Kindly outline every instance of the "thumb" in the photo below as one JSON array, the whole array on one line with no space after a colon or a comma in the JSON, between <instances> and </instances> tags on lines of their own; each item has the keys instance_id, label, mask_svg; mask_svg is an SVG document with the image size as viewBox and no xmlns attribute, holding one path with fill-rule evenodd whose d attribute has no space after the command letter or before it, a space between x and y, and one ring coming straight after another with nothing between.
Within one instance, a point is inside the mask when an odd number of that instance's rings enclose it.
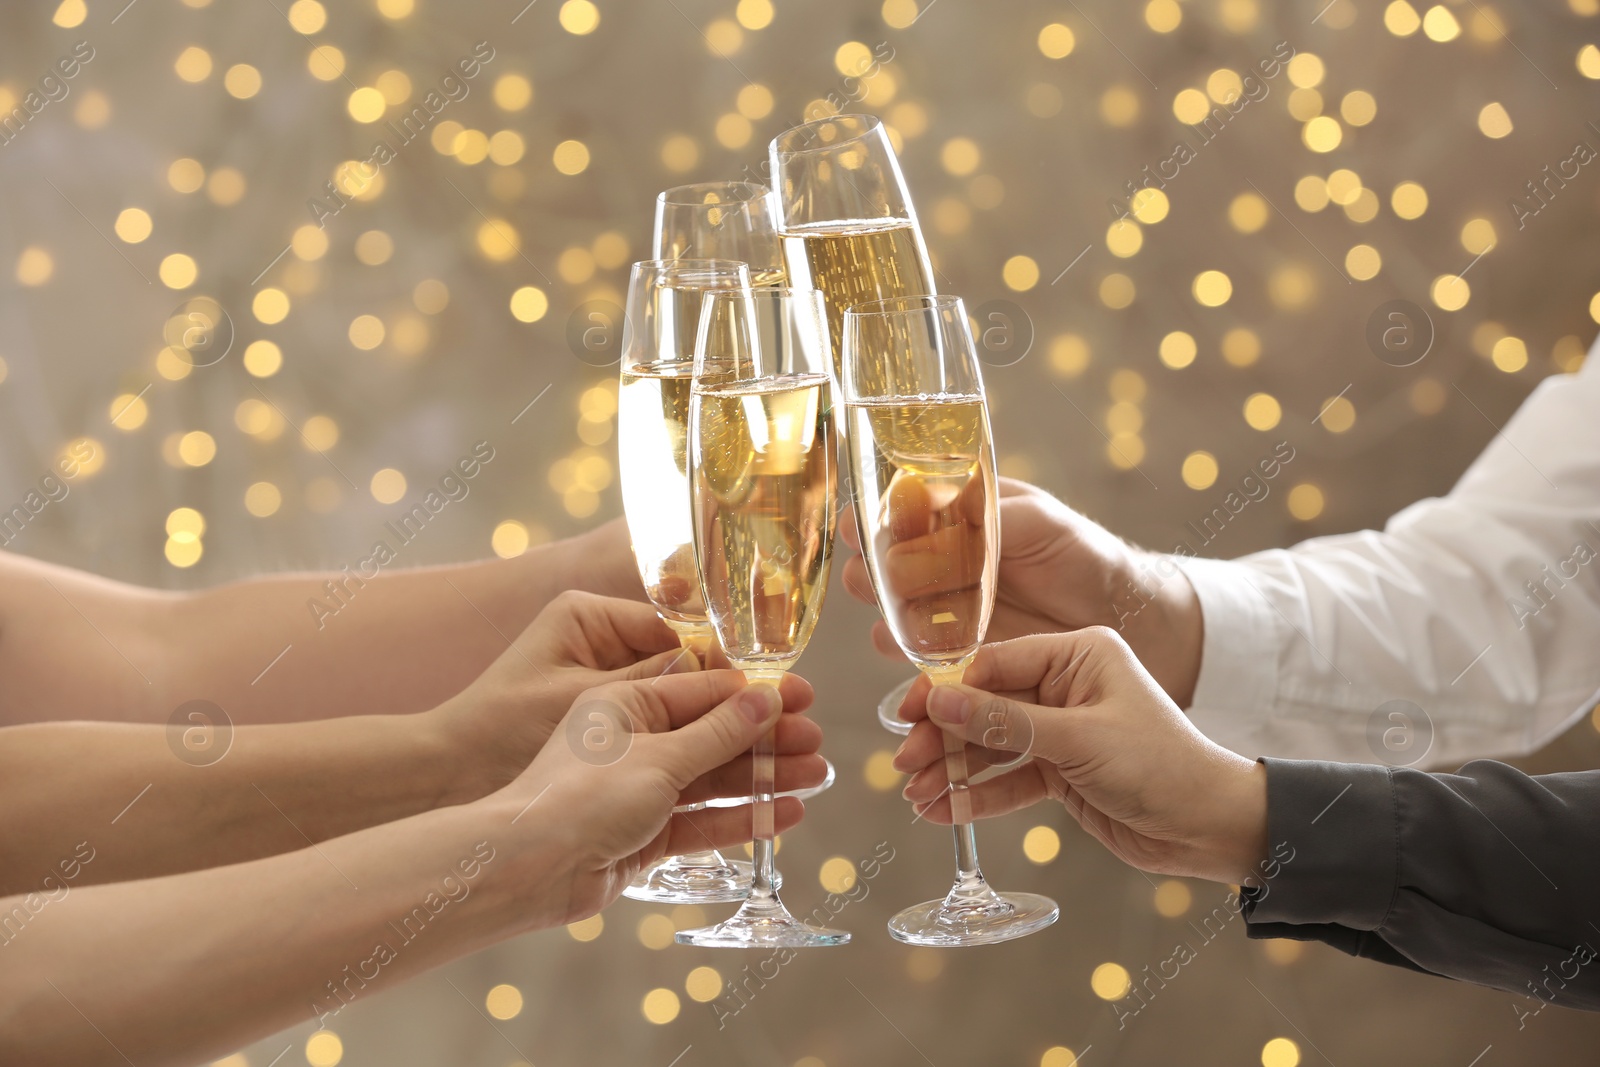
<instances>
[{"instance_id":1,"label":"thumb","mask_svg":"<svg viewBox=\"0 0 1600 1067\"><path fill-rule=\"evenodd\" d=\"M648 681L665 675L696 672L702 669L699 660L691 650L681 647L658 653L621 669L615 676L622 680L633 681Z\"/></svg>"},{"instance_id":2,"label":"thumb","mask_svg":"<svg viewBox=\"0 0 1600 1067\"><path fill-rule=\"evenodd\" d=\"M1000 751L1027 753L1033 751L1037 730L1045 725L1051 716L1051 709L1030 705L960 684L934 686L926 700L928 716L936 725L963 738L969 743Z\"/></svg>"},{"instance_id":3,"label":"thumb","mask_svg":"<svg viewBox=\"0 0 1600 1067\"><path fill-rule=\"evenodd\" d=\"M679 728L658 736L663 766L680 792L697 778L747 752L770 726L774 725L782 709L783 701L777 689L769 684L755 683L746 686L701 716Z\"/></svg>"}]
</instances>

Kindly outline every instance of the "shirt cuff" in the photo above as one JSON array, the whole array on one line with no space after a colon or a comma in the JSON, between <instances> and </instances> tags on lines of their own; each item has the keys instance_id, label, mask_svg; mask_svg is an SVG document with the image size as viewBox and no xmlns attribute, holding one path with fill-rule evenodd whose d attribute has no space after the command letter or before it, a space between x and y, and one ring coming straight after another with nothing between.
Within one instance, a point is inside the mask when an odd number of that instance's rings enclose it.
<instances>
[{"instance_id":1,"label":"shirt cuff","mask_svg":"<svg viewBox=\"0 0 1600 1067\"><path fill-rule=\"evenodd\" d=\"M1281 618L1250 578L1248 570L1236 562L1177 555L1174 559L1197 593L1203 620L1202 660L1191 705L1191 712L1213 711L1230 720L1242 717L1258 719L1269 714L1277 702Z\"/></svg>"},{"instance_id":2,"label":"shirt cuff","mask_svg":"<svg viewBox=\"0 0 1600 1067\"><path fill-rule=\"evenodd\" d=\"M1267 770L1269 862L1262 866L1261 885L1243 888L1244 916L1249 924L1331 924L1353 930L1376 931L1387 920L1398 886L1398 842L1397 811L1390 770L1385 766L1270 759L1261 759Z\"/></svg>"}]
</instances>

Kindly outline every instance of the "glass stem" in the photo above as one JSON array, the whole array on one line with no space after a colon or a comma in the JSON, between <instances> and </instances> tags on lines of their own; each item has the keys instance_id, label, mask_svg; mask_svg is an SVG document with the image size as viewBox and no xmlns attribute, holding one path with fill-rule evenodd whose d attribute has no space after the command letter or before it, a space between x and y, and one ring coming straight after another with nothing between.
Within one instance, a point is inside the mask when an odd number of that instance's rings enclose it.
<instances>
[{"instance_id":1,"label":"glass stem","mask_svg":"<svg viewBox=\"0 0 1600 1067\"><path fill-rule=\"evenodd\" d=\"M942 731L946 772L949 786L953 834L958 875L951 895L986 895L990 892L981 871L978 857L970 794L969 776L964 737L948 729ZM933 685L959 684L965 668L964 662L947 668L926 670Z\"/></svg>"},{"instance_id":2,"label":"glass stem","mask_svg":"<svg viewBox=\"0 0 1600 1067\"><path fill-rule=\"evenodd\" d=\"M693 655L703 667L714 636L708 624L697 624L669 623L677 634L680 644L687 655ZM685 854L674 859L669 858L668 862L681 867L726 868L728 863L717 850L705 850ZM687 806L689 810L700 810L707 806L703 803Z\"/></svg>"},{"instance_id":3,"label":"glass stem","mask_svg":"<svg viewBox=\"0 0 1600 1067\"><path fill-rule=\"evenodd\" d=\"M753 821L753 872L752 885L747 907L780 907L773 884L775 880L775 745L776 722L757 739L752 751L753 761L752 807ZM751 669L743 671L749 684L766 684L777 688L784 675L783 671L767 669Z\"/></svg>"}]
</instances>

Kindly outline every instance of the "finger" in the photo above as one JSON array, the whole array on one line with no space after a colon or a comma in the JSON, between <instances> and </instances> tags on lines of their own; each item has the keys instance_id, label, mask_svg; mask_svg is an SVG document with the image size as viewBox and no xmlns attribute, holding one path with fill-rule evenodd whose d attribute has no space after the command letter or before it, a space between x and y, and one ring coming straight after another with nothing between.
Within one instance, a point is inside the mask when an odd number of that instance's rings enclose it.
<instances>
[{"instance_id":1,"label":"finger","mask_svg":"<svg viewBox=\"0 0 1600 1067\"><path fill-rule=\"evenodd\" d=\"M1032 746L1036 732L1054 727L1064 712L1025 703L963 684L936 686L926 699L928 720L972 744L1009 752L1027 752Z\"/></svg>"},{"instance_id":2,"label":"finger","mask_svg":"<svg viewBox=\"0 0 1600 1067\"><path fill-rule=\"evenodd\" d=\"M876 605L876 598L872 589L869 572L862 557L854 556L846 561L843 571L843 581L849 593L858 600L871 605Z\"/></svg>"},{"instance_id":3,"label":"finger","mask_svg":"<svg viewBox=\"0 0 1600 1067\"><path fill-rule=\"evenodd\" d=\"M679 855L700 851L732 848L752 839L752 808L749 804L728 808L709 808L673 814L668 824L665 855ZM804 813L804 803L793 797L778 797L774 805L775 831L781 833L798 825Z\"/></svg>"},{"instance_id":4,"label":"finger","mask_svg":"<svg viewBox=\"0 0 1600 1067\"><path fill-rule=\"evenodd\" d=\"M924 720L916 722L893 757L893 767L902 773L914 774L942 759L944 752L941 732L937 726Z\"/></svg>"},{"instance_id":5,"label":"finger","mask_svg":"<svg viewBox=\"0 0 1600 1067\"><path fill-rule=\"evenodd\" d=\"M752 793L754 758L746 754L700 776L680 793L678 803L682 805L703 803L711 799L749 797ZM775 792L783 793L815 788L827 778L827 763L819 754L777 755L775 762Z\"/></svg>"},{"instance_id":6,"label":"finger","mask_svg":"<svg viewBox=\"0 0 1600 1067\"><path fill-rule=\"evenodd\" d=\"M859 554L861 550L861 543L858 529L855 518L855 510L854 505L850 505L840 511L838 520L837 535L851 551Z\"/></svg>"},{"instance_id":7,"label":"finger","mask_svg":"<svg viewBox=\"0 0 1600 1067\"><path fill-rule=\"evenodd\" d=\"M1108 659L1116 659L1126 647L1115 632L1103 627L1089 627L1065 633L1032 635L982 647L966 671L962 682L975 687L988 690L1060 692L1076 671L1087 666L1093 674L1101 670Z\"/></svg>"},{"instance_id":8,"label":"finger","mask_svg":"<svg viewBox=\"0 0 1600 1067\"><path fill-rule=\"evenodd\" d=\"M1000 498L1045 494L1044 490L1027 482L1017 479L1004 476L997 477L999 494Z\"/></svg>"},{"instance_id":9,"label":"finger","mask_svg":"<svg viewBox=\"0 0 1600 1067\"><path fill-rule=\"evenodd\" d=\"M744 753L779 719L783 701L778 691L773 685L758 682L746 686L699 717L679 728L657 736L653 748L659 755L660 765L680 792L696 778Z\"/></svg>"},{"instance_id":10,"label":"finger","mask_svg":"<svg viewBox=\"0 0 1600 1067\"><path fill-rule=\"evenodd\" d=\"M667 650L623 668L617 673L620 678L626 680L643 680L648 681L670 674L692 673L701 670L700 662L691 651L681 646L675 649Z\"/></svg>"},{"instance_id":11,"label":"finger","mask_svg":"<svg viewBox=\"0 0 1600 1067\"><path fill-rule=\"evenodd\" d=\"M902 790L902 798L915 803L933 800L949 786L946 761L941 757L910 776ZM963 750L969 779L992 767L1015 765L1018 761L1017 754L1000 752L976 746L969 745Z\"/></svg>"},{"instance_id":12,"label":"finger","mask_svg":"<svg viewBox=\"0 0 1600 1067\"><path fill-rule=\"evenodd\" d=\"M732 670L703 670L694 672L666 674L649 680L608 683L584 692L574 704L574 709L593 701L602 701L628 710L635 733L663 734L678 730L708 714L748 684L743 672ZM814 695L810 684L797 675L786 674L779 688L785 712L802 712L811 705Z\"/></svg>"},{"instance_id":13,"label":"finger","mask_svg":"<svg viewBox=\"0 0 1600 1067\"><path fill-rule=\"evenodd\" d=\"M1025 808L1045 798L1048 794L1038 762L1031 761L1021 767L970 787L969 796L974 819L993 818ZM946 790L930 803L914 804L914 809L921 818L939 825L952 824L950 793Z\"/></svg>"},{"instance_id":14,"label":"finger","mask_svg":"<svg viewBox=\"0 0 1600 1067\"><path fill-rule=\"evenodd\" d=\"M602 669L614 669L628 665L640 655L650 655L679 647L678 637L662 620L651 604L570 591L562 596L573 599L573 615Z\"/></svg>"}]
</instances>

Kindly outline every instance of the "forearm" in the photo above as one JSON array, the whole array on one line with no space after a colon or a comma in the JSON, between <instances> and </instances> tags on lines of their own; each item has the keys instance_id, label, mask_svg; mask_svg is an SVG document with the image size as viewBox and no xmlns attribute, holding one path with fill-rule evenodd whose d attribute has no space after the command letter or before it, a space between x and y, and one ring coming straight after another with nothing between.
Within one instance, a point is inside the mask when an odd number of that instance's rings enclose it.
<instances>
[{"instance_id":1,"label":"forearm","mask_svg":"<svg viewBox=\"0 0 1600 1067\"><path fill-rule=\"evenodd\" d=\"M77 719L166 722L178 706L194 698L215 702L235 724L308 720L378 711L400 713L429 709L463 688L496 658L553 597L568 588L642 599L625 528L616 520L578 537L535 548L514 559L402 570L354 566L336 573L267 576L182 595L156 593L0 553L0 723Z\"/></svg>"},{"instance_id":2,"label":"forearm","mask_svg":"<svg viewBox=\"0 0 1600 1067\"><path fill-rule=\"evenodd\" d=\"M554 920L537 909L541 873L556 861L529 818L512 828L515 811L492 800L421 815L272 859L155 880L75 890L5 928L0 991L0 1060L10 1062L161 1065L205 1062L294 1023L338 1012L345 1004L507 936ZM13 917L26 902L14 897L0 904ZM194 1011L195 990L204 990L205 1011Z\"/></svg>"},{"instance_id":3,"label":"forearm","mask_svg":"<svg viewBox=\"0 0 1600 1067\"><path fill-rule=\"evenodd\" d=\"M406 716L359 716L314 723L225 729L196 722L182 727L89 723L24 725L0 730L0 811L5 811L8 830L0 839L0 895L48 888L47 874L62 882L60 864L84 844L94 855L69 881L75 886L149 877L245 861L281 853L487 792L435 713Z\"/></svg>"}]
</instances>

